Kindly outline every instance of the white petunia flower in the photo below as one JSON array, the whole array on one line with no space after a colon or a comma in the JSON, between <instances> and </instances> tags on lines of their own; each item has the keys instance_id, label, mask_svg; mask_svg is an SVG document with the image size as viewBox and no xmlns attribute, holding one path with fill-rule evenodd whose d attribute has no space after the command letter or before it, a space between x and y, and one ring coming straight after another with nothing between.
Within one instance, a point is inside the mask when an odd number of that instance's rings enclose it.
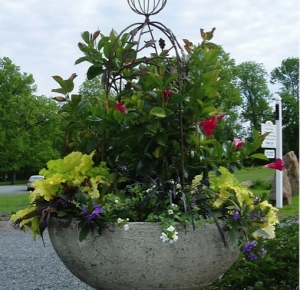
<instances>
[{"instance_id":1,"label":"white petunia flower","mask_svg":"<svg viewBox=\"0 0 300 290\"><path fill-rule=\"evenodd\" d=\"M116 203L120 202L116 199L115 202Z\"/></svg>"},{"instance_id":2,"label":"white petunia flower","mask_svg":"<svg viewBox=\"0 0 300 290\"><path fill-rule=\"evenodd\" d=\"M117 221L119 223L121 223L123 220L124 219L118 218Z\"/></svg>"},{"instance_id":3,"label":"white petunia flower","mask_svg":"<svg viewBox=\"0 0 300 290\"><path fill-rule=\"evenodd\" d=\"M169 239L165 233L163 231L160 237L160 240L161 238L163 242L165 242L169 241Z\"/></svg>"},{"instance_id":4,"label":"white petunia flower","mask_svg":"<svg viewBox=\"0 0 300 290\"><path fill-rule=\"evenodd\" d=\"M173 210L168 210L168 214L171 215L173 214Z\"/></svg>"},{"instance_id":5,"label":"white petunia flower","mask_svg":"<svg viewBox=\"0 0 300 290\"><path fill-rule=\"evenodd\" d=\"M171 226L165 230L172 232L176 229L172 226Z\"/></svg>"}]
</instances>

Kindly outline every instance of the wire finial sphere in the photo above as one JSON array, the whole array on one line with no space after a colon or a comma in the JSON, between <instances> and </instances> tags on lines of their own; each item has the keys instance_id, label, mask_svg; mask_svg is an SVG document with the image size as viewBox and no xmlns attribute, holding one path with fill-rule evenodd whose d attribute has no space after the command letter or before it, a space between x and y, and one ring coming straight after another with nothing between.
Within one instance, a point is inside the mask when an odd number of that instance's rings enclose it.
<instances>
[{"instance_id":1,"label":"wire finial sphere","mask_svg":"<svg viewBox=\"0 0 300 290\"><path fill-rule=\"evenodd\" d=\"M167 2L167 0L127 0L128 3L130 7L134 12L138 14L143 15L147 18L149 18L150 15L153 15L159 13L165 6Z\"/></svg>"}]
</instances>

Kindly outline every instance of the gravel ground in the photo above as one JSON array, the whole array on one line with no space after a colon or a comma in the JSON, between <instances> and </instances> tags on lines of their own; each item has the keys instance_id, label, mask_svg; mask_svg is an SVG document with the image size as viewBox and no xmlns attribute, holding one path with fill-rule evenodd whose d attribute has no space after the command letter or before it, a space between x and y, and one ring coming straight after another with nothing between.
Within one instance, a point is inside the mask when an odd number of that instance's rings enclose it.
<instances>
[{"instance_id":1,"label":"gravel ground","mask_svg":"<svg viewBox=\"0 0 300 290\"><path fill-rule=\"evenodd\" d=\"M51 289L60 290L90 290L94 289L83 283L67 270L56 254L49 239L47 230L44 235L45 248L40 237L34 242L30 231L25 232L13 229L8 221L0 221L0 290L47 290Z\"/></svg>"}]
</instances>

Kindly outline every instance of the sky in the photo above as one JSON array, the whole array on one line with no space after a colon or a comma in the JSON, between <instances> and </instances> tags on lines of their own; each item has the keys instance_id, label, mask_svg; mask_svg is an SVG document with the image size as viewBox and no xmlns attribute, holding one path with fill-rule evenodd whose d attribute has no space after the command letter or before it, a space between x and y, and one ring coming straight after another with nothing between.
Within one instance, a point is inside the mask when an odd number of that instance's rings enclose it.
<instances>
[{"instance_id":1,"label":"sky","mask_svg":"<svg viewBox=\"0 0 300 290\"><path fill-rule=\"evenodd\" d=\"M81 40L81 33L86 30L92 32L98 29L105 35L109 34L112 28L119 32L135 22L144 22L144 16L136 14L130 9L126 0L53 0L49 1L35 0L0 0L0 58L9 57L13 63L20 67L21 71L33 75L38 89L36 94L53 97L57 94L50 91L58 86L51 76L58 75L66 79L74 72L79 76L75 79L75 94L86 77L86 72L89 65L85 63L74 65L76 59L83 56L77 45ZM149 20L161 22L173 32L182 45L182 39L187 39L194 43L201 43L200 28L209 31L216 26L213 42L220 45L238 64L242 62L251 61L262 63L268 73L281 65L282 60L291 57L299 57L299 0L210 0L168 0L166 6L159 14L152 16Z\"/></svg>"}]
</instances>

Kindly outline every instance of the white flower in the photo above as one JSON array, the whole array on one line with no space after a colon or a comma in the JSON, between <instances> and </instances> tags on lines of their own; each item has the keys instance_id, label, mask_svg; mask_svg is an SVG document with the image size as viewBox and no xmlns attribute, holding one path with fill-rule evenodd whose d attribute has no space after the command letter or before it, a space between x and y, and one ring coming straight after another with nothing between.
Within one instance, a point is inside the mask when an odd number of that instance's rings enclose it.
<instances>
[{"instance_id":1,"label":"white flower","mask_svg":"<svg viewBox=\"0 0 300 290\"><path fill-rule=\"evenodd\" d=\"M118 218L117 221L119 223L121 223L123 220L124 219Z\"/></svg>"},{"instance_id":2,"label":"white flower","mask_svg":"<svg viewBox=\"0 0 300 290\"><path fill-rule=\"evenodd\" d=\"M116 203L120 202L116 199L115 202Z\"/></svg>"},{"instance_id":3,"label":"white flower","mask_svg":"<svg viewBox=\"0 0 300 290\"><path fill-rule=\"evenodd\" d=\"M170 226L170 227L165 230L172 232L176 230L175 229L173 226Z\"/></svg>"},{"instance_id":4,"label":"white flower","mask_svg":"<svg viewBox=\"0 0 300 290\"><path fill-rule=\"evenodd\" d=\"M177 207L179 206L173 203L170 205L173 207Z\"/></svg>"},{"instance_id":5,"label":"white flower","mask_svg":"<svg viewBox=\"0 0 300 290\"><path fill-rule=\"evenodd\" d=\"M160 240L161 238L163 242L165 242L169 241L169 239L165 233L163 231L160 237Z\"/></svg>"},{"instance_id":6,"label":"white flower","mask_svg":"<svg viewBox=\"0 0 300 290\"><path fill-rule=\"evenodd\" d=\"M175 183L174 180L169 180L168 183L173 184Z\"/></svg>"},{"instance_id":7,"label":"white flower","mask_svg":"<svg viewBox=\"0 0 300 290\"><path fill-rule=\"evenodd\" d=\"M173 240L175 243L178 239L178 232L175 232L174 236L173 234Z\"/></svg>"},{"instance_id":8,"label":"white flower","mask_svg":"<svg viewBox=\"0 0 300 290\"><path fill-rule=\"evenodd\" d=\"M129 227L128 224L124 225L124 229L126 232L129 228Z\"/></svg>"},{"instance_id":9,"label":"white flower","mask_svg":"<svg viewBox=\"0 0 300 290\"><path fill-rule=\"evenodd\" d=\"M168 210L168 214L171 215L173 214L173 210Z\"/></svg>"},{"instance_id":10,"label":"white flower","mask_svg":"<svg viewBox=\"0 0 300 290\"><path fill-rule=\"evenodd\" d=\"M151 187L150 189L149 187L146 191L146 193L148 193L152 191Z\"/></svg>"},{"instance_id":11,"label":"white flower","mask_svg":"<svg viewBox=\"0 0 300 290\"><path fill-rule=\"evenodd\" d=\"M176 185L176 189L180 189L182 187L180 183L177 183Z\"/></svg>"}]
</instances>

